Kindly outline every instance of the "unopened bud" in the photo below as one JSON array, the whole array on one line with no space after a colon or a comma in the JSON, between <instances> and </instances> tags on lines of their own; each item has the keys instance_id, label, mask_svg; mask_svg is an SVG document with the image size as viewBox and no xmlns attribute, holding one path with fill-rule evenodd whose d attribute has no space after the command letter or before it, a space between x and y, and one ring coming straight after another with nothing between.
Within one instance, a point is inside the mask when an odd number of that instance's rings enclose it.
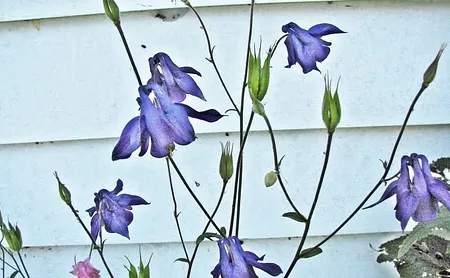
<instances>
[{"instance_id":1,"label":"unopened bud","mask_svg":"<svg viewBox=\"0 0 450 278\"><path fill-rule=\"evenodd\" d=\"M428 87L434 79L436 75L439 61L441 56L447 45L446 43L442 44L438 52L438 53L433 61L427 69L424 74L423 79L423 84L421 84L425 87Z\"/></svg>"},{"instance_id":2,"label":"unopened bud","mask_svg":"<svg viewBox=\"0 0 450 278\"><path fill-rule=\"evenodd\" d=\"M265 175L264 182L266 187L270 187L276 183L278 177L276 172L274 171L270 171Z\"/></svg>"},{"instance_id":3,"label":"unopened bud","mask_svg":"<svg viewBox=\"0 0 450 278\"><path fill-rule=\"evenodd\" d=\"M63 200L67 205L71 204L71 194L69 190L60 180L58 174L57 176L57 172L54 173L56 180L57 178L59 194L62 201Z\"/></svg>"},{"instance_id":4,"label":"unopened bud","mask_svg":"<svg viewBox=\"0 0 450 278\"><path fill-rule=\"evenodd\" d=\"M331 94L331 82L328 75L324 76L325 82L325 90L323 98L322 113L322 118L325 125L329 133L333 133L338 125L340 121L341 117L341 108L338 93L339 79L336 88L334 95Z\"/></svg>"},{"instance_id":5,"label":"unopened bud","mask_svg":"<svg viewBox=\"0 0 450 278\"><path fill-rule=\"evenodd\" d=\"M270 65L271 53L269 52L265 60L262 69L261 66L261 47L257 56L256 54L256 50L254 50L254 53L250 53L249 59L248 72L248 81L247 79L248 88L253 100L253 98L262 101L268 89L269 82L270 76Z\"/></svg>"},{"instance_id":6,"label":"unopened bud","mask_svg":"<svg viewBox=\"0 0 450 278\"><path fill-rule=\"evenodd\" d=\"M119 8L114 0L103 0L103 4L105 12L105 13L108 17L114 24L115 25L119 25L120 23L120 12Z\"/></svg>"},{"instance_id":7,"label":"unopened bud","mask_svg":"<svg viewBox=\"0 0 450 278\"><path fill-rule=\"evenodd\" d=\"M22 247L22 241L21 232L18 226L17 225L13 226L10 222L7 227L6 224L2 223L2 228L1 230L4 237L5 238L10 249L14 251L19 251Z\"/></svg>"},{"instance_id":8,"label":"unopened bud","mask_svg":"<svg viewBox=\"0 0 450 278\"><path fill-rule=\"evenodd\" d=\"M232 151L233 153L233 148L230 142L228 140L225 145L221 143L222 150L221 159L220 157L219 172L221 177L224 182L226 182L232 177L233 173L233 158Z\"/></svg>"}]
</instances>

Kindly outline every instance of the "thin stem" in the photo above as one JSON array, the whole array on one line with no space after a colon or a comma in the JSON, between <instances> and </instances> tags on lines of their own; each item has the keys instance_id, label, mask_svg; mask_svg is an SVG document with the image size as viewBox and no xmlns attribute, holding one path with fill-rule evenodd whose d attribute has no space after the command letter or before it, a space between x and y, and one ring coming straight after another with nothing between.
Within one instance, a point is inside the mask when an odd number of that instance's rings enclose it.
<instances>
[{"instance_id":1,"label":"thin stem","mask_svg":"<svg viewBox=\"0 0 450 278\"><path fill-rule=\"evenodd\" d=\"M308 235L312 220L314 212L318 202L319 197L322 187L329 160L332 142L333 134L329 132L328 135L327 143L324 160L321 173L313 201L307 220L305 224L305 228L298 247L293 259L284 277L288 277L292 271L296 264L299 259L299 256L306 241Z\"/></svg>"},{"instance_id":2,"label":"thin stem","mask_svg":"<svg viewBox=\"0 0 450 278\"><path fill-rule=\"evenodd\" d=\"M240 110L241 112L239 120L240 132L239 131L240 137L240 162L238 166L239 172L236 176L236 181L238 185L235 188L234 197L237 198L233 200L233 203L237 202L236 219L236 236L238 236L239 231L240 217L240 213L242 189L242 183L243 161L244 137L244 117L243 119L245 100L245 91L247 84L247 79L249 63L251 44L253 28L253 22L254 12L255 0L251 0L250 13L248 34L248 38L246 46L246 58L244 74L241 93L241 97ZM233 212L232 216L234 216L234 207ZM231 229L228 233L232 233Z\"/></svg>"},{"instance_id":3,"label":"thin stem","mask_svg":"<svg viewBox=\"0 0 450 278\"><path fill-rule=\"evenodd\" d=\"M271 58L272 58L278 46L282 39L283 39L289 35L287 34L284 35L278 39L274 45L271 49L270 52Z\"/></svg>"},{"instance_id":4,"label":"thin stem","mask_svg":"<svg viewBox=\"0 0 450 278\"><path fill-rule=\"evenodd\" d=\"M213 225L217 231L222 237L226 237L226 235L222 233L222 232L219 227L214 221L201 202L195 194L189 185L175 162L171 156L169 154L168 158L178 175L182 182L183 183L190 194L200 208L208 219Z\"/></svg>"},{"instance_id":5,"label":"thin stem","mask_svg":"<svg viewBox=\"0 0 450 278\"><path fill-rule=\"evenodd\" d=\"M420 89L416 95L410 106L400 130L395 143L391 152L390 158L383 174L378 182L369 193L363 200L347 218L329 235L324 239L304 253L305 255L311 252L315 249L319 247L329 240L337 233L354 217L370 198L384 182L387 175L391 167L397 150L410 117L414 109L414 107L426 88L423 84Z\"/></svg>"},{"instance_id":6,"label":"thin stem","mask_svg":"<svg viewBox=\"0 0 450 278\"><path fill-rule=\"evenodd\" d=\"M211 218L214 218L220 206L224 196L227 183L228 182L223 182L223 184L221 192L215 208L211 215ZM190 260L186 278L190 278L191 273L195 258L199 248L200 244L201 243L196 244L196 245L192 254L191 260ZM208 229L211 222L208 219L207 225L206 223L204 230L203 228L202 234L203 234L208 231L206 230Z\"/></svg>"},{"instance_id":7,"label":"thin stem","mask_svg":"<svg viewBox=\"0 0 450 278\"><path fill-rule=\"evenodd\" d=\"M268 118L266 114L263 117L265 121L268 128L269 134L271 139L273 154L274 163L275 171L277 175L278 181L283 192L285 196L285 197L292 208L297 214L302 215L297 208L288 193L281 176L280 167L278 159L277 148L274 133L272 127Z\"/></svg>"},{"instance_id":8,"label":"thin stem","mask_svg":"<svg viewBox=\"0 0 450 278\"><path fill-rule=\"evenodd\" d=\"M27 277L30 278L29 274L25 265L22 257L20 251L17 251L19 258L20 261L22 265L24 270Z\"/></svg>"},{"instance_id":9,"label":"thin stem","mask_svg":"<svg viewBox=\"0 0 450 278\"><path fill-rule=\"evenodd\" d=\"M175 219L178 232L182 245L185 255L185 256L190 266L190 261L189 257L183 237L180 224L178 218L177 203L173 186L173 184L170 167L169 161L170 160L166 159L166 163L167 167L169 181L171 192L174 208L173 214Z\"/></svg>"},{"instance_id":10,"label":"thin stem","mask_svg":"<svg viewBox=\"0 0 450 278\"><path fill-rule=\"evenodd\" d=\"M83 228L85 232L89 237L94 247L98 252L101 259L110 277L112 278L114 277L104 257L103 252L103 247L100 247L96 244L95 239L94 239L84 223L81 219L79 215L77 210L75 209L71 203L70 203L68 204L67 204L76 218Z\"/></svg>"},{"instance_id":11,"label":"thin stem","mask_svg":"<svg viewBox=\"0 0 450 278\"><path fill-rule=\"evenodd\" d=\"M3 241L4 238L2 234L2 237L0 241L1 250L2 254L2 277L4 278L6 277L5 266L6 268L5 263L6 265L5 258L5 252L2 245L1 245Z\"/></svg>"},{"instance_id":12,"label":"thin stem","mask_svg":"<svg viewBox=\"0 0 450 278\"><path fill-rule=\"evenodd\" d=\"M119 33L124 46L127 53L127 55L131 64L139 86L141 86L143 85L138 71L135 63L130 49L124 33L120 23L116 24L115 25Z\"/></svg>"},{"instance_id":13,"label":"thin stem","mask_svg":"<svg viewBox=\"0 0 450 278\"><path fill-rule=\"evenodd\" d=\"M200 23L205 35L208 47L209 57L208 61L212 64L224 90L229 99L239 116L240 112L229 91L221 75L214 58L214 52L213 54L214 48L212 46L208 32L204 23L201 17L195 8L188 2L186 4L195 14Z\"/></svg>"},{"instance_id":14,"label":"thin stem","mask_svg":"<svg viewBox=\"0 0 450 278\"><path fill-rule=\"evenodd\" d=\"M233 201L231 215L230 219L229 236L231 236L233 232L234 223L234 219L236 210L237 202L237 197L239 192L238 187L240 178L241 179L243 168L242 162L243 158L243 152L250 129L255 115L253 111L252 111L250 115L250 116L244 136L243 141L240 147L237 162L235 178L235 184L233 196Z\"/></svg>"},{"instance_id":15,"label":"thin stem","mask_svg":"<svg viewBox=\"0 0 450 278\"><path fill-rule=\"evenodd\" d=\"M5 249L6 253L7 252L14 262L17 268L18 273L23 277L25 278L25 277L17 261L14 256L13 252Z\"/></svg>"},{"instance_id":16,"label":"thin stem","mask_svg":"<svg viewBox=\"0 0 450 278\"><path fill-rule=\"evenodd\" d=\"M6 259L5 253L5 249L7 253L11 256L12 256L12 253L10 253L6 250L4 246L0 245L0 248L2 252L2 259L3 269L2 271L5 277L6 273L4 272L6 271L5 267L7 266L14 270L15 271L19 270L13 266L7 262L6 263L5 257Z\"/></svg>"}]
</instances>

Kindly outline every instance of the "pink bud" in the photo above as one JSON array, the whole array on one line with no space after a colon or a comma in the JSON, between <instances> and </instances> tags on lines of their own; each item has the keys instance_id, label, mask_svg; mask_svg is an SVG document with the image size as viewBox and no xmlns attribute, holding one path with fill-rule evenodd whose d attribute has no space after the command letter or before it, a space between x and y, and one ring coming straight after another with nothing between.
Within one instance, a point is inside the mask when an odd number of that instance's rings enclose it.
<instances>
[{"instance_id":1,"label":"pink bud","mask_svg":"<svg viewBox=\"0 0 450 278\"><path fill-rule=\"evenodd\" d=\"M73 271L69 272L78 278L100 278L100 271L93 267L91 263L90 262L90 258L88 258L83 261L81 261L72 266L73 267Z\"/></svg>"}]
</instances>

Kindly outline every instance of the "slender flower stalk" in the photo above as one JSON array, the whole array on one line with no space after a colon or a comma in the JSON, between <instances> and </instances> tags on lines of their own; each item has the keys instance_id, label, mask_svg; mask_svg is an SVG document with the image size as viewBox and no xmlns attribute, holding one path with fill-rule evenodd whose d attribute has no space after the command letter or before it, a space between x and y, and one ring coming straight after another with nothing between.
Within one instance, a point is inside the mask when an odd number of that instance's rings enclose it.
<instances>
[{"instance_id":1,"label":"slender flower stalk","mask_svg":"<svg viewBox=\"0 0 450 278\"><path fill-rule=\"evenodd\" d=\"M178 218L179 214L177 208L177 202L174 190L172 178L169 161L170 160L166 159L166 164L168 173L169 183L170 186L174 209L173 214L176 224L182 247L185 254L185 258L187 261L190 266L192 264L191 263L186 247L181 228Z\"/></svg>"},{"instance_id":2,"label":"slender flower stalk","mask_svg":"<svg viewBox=\"0 0 450 278\"><path fill-rule=\"evenodd\" d=\"M206 27L200 15L196 9L188 2L190 1L183 1L194 13L200 23L205 35L207 43L209 55L209 59L206 59L212 64L217 75L226 94L235 110L240 117L241 112L238 108L227 87L222 77L214 58L214 47L212 46L210 38Z\"/></svg>"},{"instance_id":3,"label":"slender flower stalk","mask_svg":"<svg viewBox=\"0 0 450 278\"><path fill-rule=\"evenodd\" d=\"M188 191L189 192L191 196L197 204L208 219L212 224L216 230L222 237L226 237L225 233L224 235L223 233L219 227L212 218L196 195L195 194L191 188L182 174L182 173L175 162L171 156L168 156L168 159L171 163L177 173L177 174Z\"/></svg>"},{"instance_id":4,"label":"slender flower stalk","mask_svg":"<svg viewBox=\"0 0 450 278\"><path fill-rule=\"evenodd\" d=\"M225 194L225 190L228 183L224 181L222 187L220 195L216 205L211 215L212 220L214 218L222 202L223 198ZM200 244L199 242L195 247L190 260L189 263L187 274L186 278L190 278L195 258L199 248ZM203 234L208 231L209 226L212 222L208 220L208 221L203 230L202 233Z\"/></svg>"},{"instance_id":5,"label":"slender flower stalk","mask_svg":"<svg viewBox=\"0 0 450 278\"><path fill-rule=\"evenodd\" d=\"M309 232L314 212L319 198L327 168L330 155L333 136L333 131L328 133L327 145L323 164L321 173L314 198L310 210L307 220L305 224L305 228L298 247L293 259L287 271L286 272L285 277L288 277L294 268L298 260L304 245Z\"/></svg>"}]
</instances>

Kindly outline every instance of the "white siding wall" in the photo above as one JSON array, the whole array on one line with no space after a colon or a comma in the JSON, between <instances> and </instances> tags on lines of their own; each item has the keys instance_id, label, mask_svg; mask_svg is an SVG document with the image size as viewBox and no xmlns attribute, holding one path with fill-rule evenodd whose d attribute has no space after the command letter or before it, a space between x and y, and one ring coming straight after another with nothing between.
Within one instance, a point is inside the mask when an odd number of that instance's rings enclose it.
<instances>
[{"instance_id":1,"label":"white siding wall","mask_svg":"<svg viewBox=\"0 0 450 278\"><path fill-rule=\"evenodd\" d=\"M27 247L26 261L34 277L68 277L74 255L81 259L87 256L89 242L67 208L59 199L53 172L57 170L61 178L71 189L74 203L81 211L92 205L93 193L101 188L113 189L117 177L123 179L126 193L138 193L153 204L135 209L130 241L116 235L107 235L107 257L118 277L125 277L124 254L136 261L140 245L145 256L153 254L152 277L184 277L186 265L172 262L182 255L174 221L164 161L147 156L140 158L135 155L126 161L112 162L110 158L112 149L125 123L136 114L136 81L115 28L101 12L101 1L24 1L2 0L0 5L0 207L4 216L19 224ZM387 159L405 113L420 84L423 72L434 57L441 43L450 41L450 3L446 1L365 1L300 3L272 0L256 7L255 39L262 35L266 47L281 35L281 25L293 20L305 28L321 22L331 22L349 33L327 37L333 44L329 58L319 66L322 72L329 71L334 80L341 76L340 94L343 110L341 128L336 133L329 169L308 244L313 244L334 229L354 208L377 181L382 172L379 159ZM304 76L298 66L285 70L286 52L282 44L274 57L270 90L266 98L266 109L276 131L280 155L286 155L281 169L293 198L303 212L307 213L317 182L326 142L326 133L322 127L320 112L323 88L322 76L316 72ZM174 21L163 21L155 17L157 8L183 7L180 1L117 1L127 12L123 14L123 25L142 76L146 78L148 57L160 51L168 52L177 64L194 66L204 77L197 80L208 100L206 104L190 99L199 108L213 107L223 111L230 107L210 64L204 58L207 53L202 31L191 12ZM272 168L271 149L263 121L257 118L247 147L241 237L247 239L245 247L259 254L267 253L267 260L277 262L286 270L304 227L279 216L290 209L277 185L267 190L262 183L263 175ZM397 277L392 266L375 263L376 254L371 248L398 234L400 227L393 214L393 200L373 209L361 212L336 238L324 246L322 255L300 262L292 277ZM444 52L437 77L417 106L397 155L421 152L433 159L447 154L450 135L449 91L450 54ZM194 123L199 138L188 147L178 147L175 157L189 182L202 184L194 190L211 210L221 189L216 166L221 149L218 142L230 139L237 143L237 118L232 115L215 124ZM217 61L234 96L239 96L243 73L248 14L247 4L199 8L211 34ZM180 184L176 182L181 222L190 248L206 220ZM193 277L208 277L219 256L214 243L206 243L202 248ZM226 226L232 192L230 188L216 221ZM215 4L241 4L246 1L220 1ZM215 1L199 1L200 6L208 6ZM99 260L94 255L93 263L101 268ZM82 213L83 218L88 224L89 215Z\"/></svg>"}]
</instances>

